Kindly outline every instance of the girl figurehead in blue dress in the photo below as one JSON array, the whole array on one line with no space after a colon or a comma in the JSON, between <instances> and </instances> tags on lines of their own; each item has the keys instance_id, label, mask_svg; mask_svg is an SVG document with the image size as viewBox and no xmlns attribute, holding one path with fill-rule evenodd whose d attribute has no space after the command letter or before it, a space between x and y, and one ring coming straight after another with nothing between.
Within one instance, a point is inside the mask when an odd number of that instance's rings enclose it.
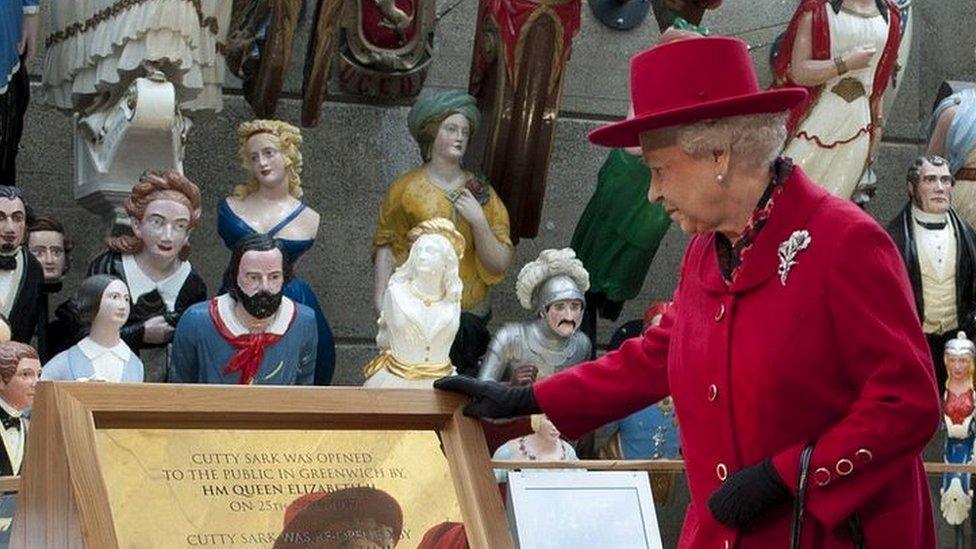
<instances>
[{"instance_id":1,"label":"girl figurehead in blue dress","mask_svg":"<svg viewBox=\"0 0 976 549\"><path fill-rule=\"evenodd\" d=\"M312 247L318 230L320 215L301 201L303 192L300 177L302 166L301 144L302 138L299 128L278 120L255 120L239 125L240 160L250 176L248 181L235 187L233 194L220 202L218 209L218 234L228 248L232 249L240 238L257 233L264 233L277 239L284 247L287 261L293 265ZM335 347L331 329L322 311L315 293L307 282L295 276L285 287L284 295L296 302L309 306L315 313L319 332L315 380L316 385L329 385L333 376L335 360Z\"/></svg>"}]
</instances>

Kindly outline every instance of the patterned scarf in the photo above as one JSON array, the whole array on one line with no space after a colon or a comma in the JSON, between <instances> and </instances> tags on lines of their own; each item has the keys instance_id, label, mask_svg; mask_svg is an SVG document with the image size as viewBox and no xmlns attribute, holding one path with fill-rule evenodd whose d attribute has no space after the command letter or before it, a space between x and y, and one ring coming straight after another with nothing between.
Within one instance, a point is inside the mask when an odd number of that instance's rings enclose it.
<instances>
[{"instance_id":1,"label":"patterned scarf","mask_svg":"<svg viewBox=\"0 0 976 549\"><path fill-rule=\"evenodd\" d=\"M783 190L785 181L789 178L793 171L793 161L786 157L780 157L770 167L770 181L766 188L740 238L733 245L724 234L716 233L716 251L718 255L718 263L724 279L729 285L735 280L746 254L754 242L758 234L765 225L774 207L775 199Z\"/></svg>"}]
</instances>

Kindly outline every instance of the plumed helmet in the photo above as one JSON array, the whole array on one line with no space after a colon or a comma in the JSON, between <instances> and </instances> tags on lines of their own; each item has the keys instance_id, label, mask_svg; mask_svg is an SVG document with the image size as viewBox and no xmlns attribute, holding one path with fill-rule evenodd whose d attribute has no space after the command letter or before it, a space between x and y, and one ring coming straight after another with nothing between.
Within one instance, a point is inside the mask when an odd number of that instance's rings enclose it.
<instances>
[{"instance_id":1,"label":"plumed helmet","mask_svg":"<svg viewBox=\"0 0 976 549\"><path fill-rule=\"evenodd\" d=\"M577 299L585 301L584 296L589 287L589 275L582 263L571 248L543 250L537 259L525 265L519 273L516 283L516 293L522 307L529 310L541 311L554 302L567 299Z\"/></svg>"},{"instance_id":2,"label":"plumed helmet","mask_svg":"<svg viewBox=\"0 0 976 549\"><path fill-rule=\"evenodd\" d=\"M974 345L973 341L969 340L964 331L958 331L956 338L948 340L945 346L945 356L968 356L976 359L976 345Z\"/></svg>"},{"instance_id":3,"label":"plumed helmet","mask_svg":"<svg viewBox=\"0 0 976 549\"><path fill-rule=\"evenodd\" d=\"M560 274L547 279L542 285L537 288L535 300L534 300L536 310L543 310L555 302L572 299L585 301L584 292L579 287L574 279L567 275Z\"/></svg>"}]
</instances>

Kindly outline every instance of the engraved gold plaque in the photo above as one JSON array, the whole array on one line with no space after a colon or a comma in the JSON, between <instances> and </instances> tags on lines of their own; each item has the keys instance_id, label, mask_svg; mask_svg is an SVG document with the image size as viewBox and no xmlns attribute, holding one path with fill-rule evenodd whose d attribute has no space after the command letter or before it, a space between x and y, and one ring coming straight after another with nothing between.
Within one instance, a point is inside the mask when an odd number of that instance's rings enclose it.
<instances>
[{"instance_id":1,"label":"engraved gold plaque","mask_svg":"<svg viewBox=\"0 0 976 549\"><path fill-rule=\"evenodd\" d=\"M385 526L388 537L394 528L371 516L395 516L397 503L402 517L397 548L416 548L426 531L443 522L461 522L461 514L447 462L434 431L349 431L147 429L98 429L95 437L119 547L275 547L286 521L314 500L348 494L350 488L369 487L384 492L397 502L371 511L354 509L344 515L350 525L334 527L327 535L306 525L288 534L291 540L303 540L314 546L327 538L338 541L360 537L373 540ZM341 500L341 505L354 507L357 503Z\"/></svg>"}]
</instances>

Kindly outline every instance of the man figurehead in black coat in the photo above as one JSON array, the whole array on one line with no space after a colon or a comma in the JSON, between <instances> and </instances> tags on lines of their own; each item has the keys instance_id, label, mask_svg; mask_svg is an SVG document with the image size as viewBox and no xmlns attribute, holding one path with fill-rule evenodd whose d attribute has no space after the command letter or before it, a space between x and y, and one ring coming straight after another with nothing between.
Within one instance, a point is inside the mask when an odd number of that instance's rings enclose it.
<instances>
[{"instance_id":1,"label":"man figurehead in black coat","mask_svg":"<svg viewBox=\"0 0 976 549\"><path fill-rule=\"evenodd\" d=\"M40 316L41 293L44 280L43 268L33 255L28 252L25 245L28 222L32 219L31 210L20 189L12 186L0 186L0 313L10 320L12 340L24 343L30 343L36 332Z\"/></svg>"},{"instance_id":2,"label":"man figurehead in black coat","mask_svg":"<svg viewBox=\"0 0 976 549\"><path fill-rule=\"evenodd\" d=\"M959 329L972 335L976 327L976 285L973 278L976 261L976 231L951 208L953 180L947 161L941 157L928 155L917 158L910 165L907 176L907 191L910 199L904 208L888 225L887 229L903 257L912 287L917 310L929 343L941 395L947 378L943 355L946 341L954 337Z\"/></svg>"}]
</instances>

